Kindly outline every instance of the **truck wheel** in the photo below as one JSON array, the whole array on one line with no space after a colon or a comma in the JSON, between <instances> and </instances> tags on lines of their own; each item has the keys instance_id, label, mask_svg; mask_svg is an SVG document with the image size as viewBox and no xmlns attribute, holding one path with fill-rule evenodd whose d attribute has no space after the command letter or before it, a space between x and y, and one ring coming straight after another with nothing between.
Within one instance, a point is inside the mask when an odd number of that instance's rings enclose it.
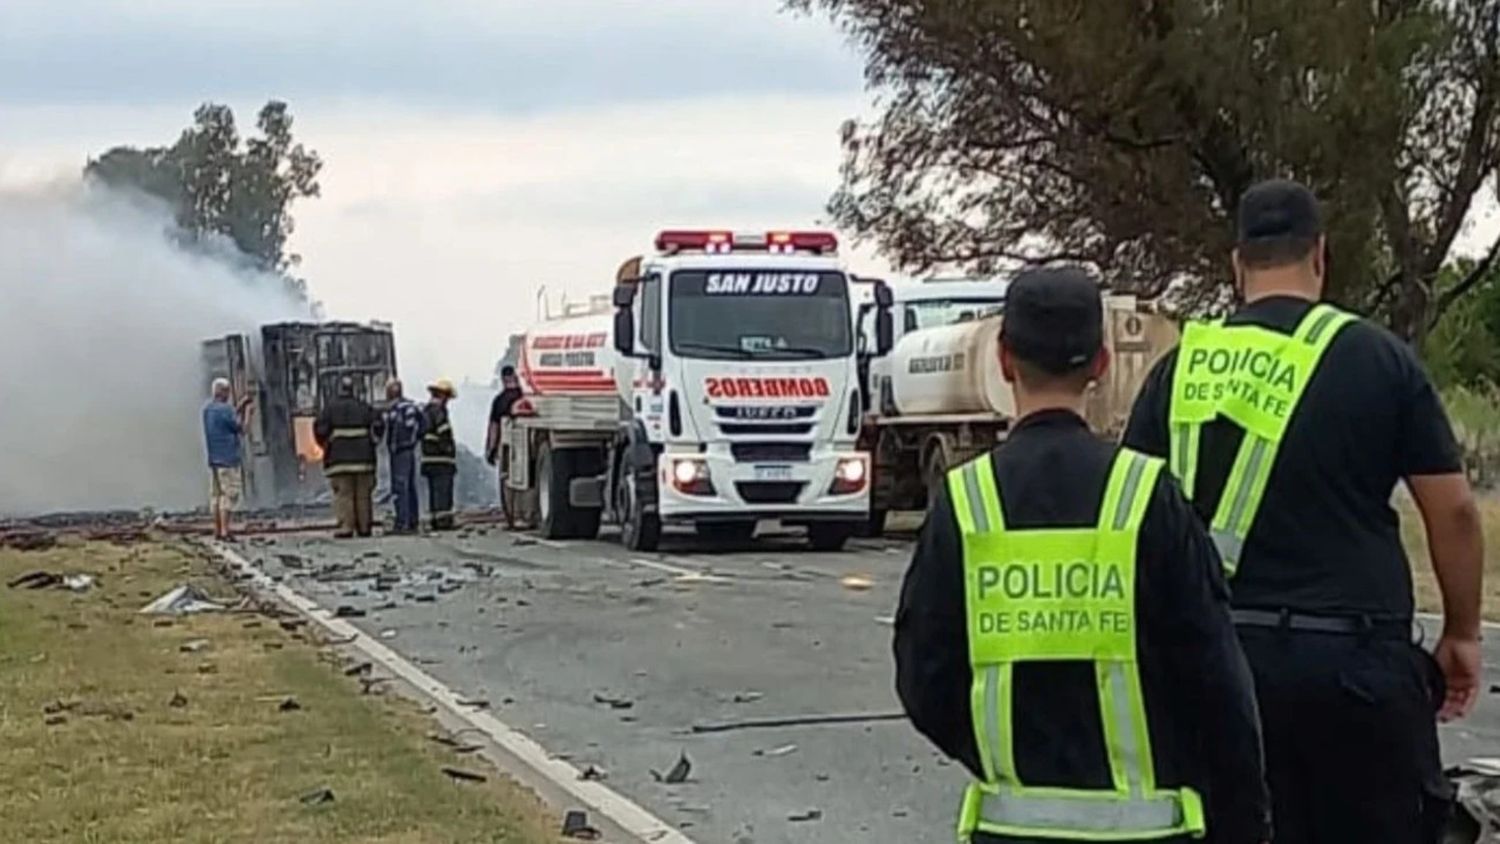
<instances>
[{"instance_id":1,"label":"truck wheel","mask_svg":"<svg viewBox=\"0 0 1500 844\"><path fill-rule=\"evenodd\" d=\"M855 524L839 522L814 522L808 526L808 536L810 544L814 550L827 552L840 551L855 531Z\"/></svg>"},{"instance_id":2,"label":"truck wheel","mask_svg":"<svg viewBox=\"0 0 1500 844\"><path fill-rule=\"evenodd\" d=\"M715 521L701 521L695 523L695 530L699 536L712 542L731 544L741 544L750 541L755 533L757 524L754 520L725 522Z\"/></svg>"},{"instance_id":3,"label":"truck wheel","mask_svg":"<svg viewBox=\"0 0 1500 844\"><path fill-rule=\"evenodd\" d=\"M569 485L573 477L572 462L569 451L555 451L549 446L543 446L538 462L537 489L539 516L538 528L543 537L550 539L564 539L577 538L579 531L579 514L569 503Z\"/></svg>"},{"instance_id":4,"label":"truck wheel","mask_svg":"<svg viewBox=\"0 0 1500 844\"><path fill-rule=\"evenodd\" d=\"M661 533L661 523L657 514L644 512L646 501L637 474L627 467L627 474L620 484L619 504L617 510L622 514L621 523L622 544L631 551L650 552L656 550L659 545Z\"/></svg>"}]
</instances>

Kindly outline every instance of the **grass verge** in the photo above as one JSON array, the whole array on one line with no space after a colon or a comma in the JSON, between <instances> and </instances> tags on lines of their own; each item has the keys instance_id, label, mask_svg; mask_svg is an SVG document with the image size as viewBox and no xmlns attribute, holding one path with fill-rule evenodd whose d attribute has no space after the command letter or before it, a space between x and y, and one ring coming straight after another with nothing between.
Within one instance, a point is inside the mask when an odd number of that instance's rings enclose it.
<instances>
[{"instance_id":1,"label":"grass verge","mask_svg":"<svg viewBox=\"0 0 1500 844\"><path fill-rule=\"evenodd\" d=\"M29 570L95 574L98 584L80 595L61 588L0 590L0 783L0 824L5 840L37 842L370 842L412 844L471 842L555 842L553 820L533 795L469 757L462 757L426 737L436 728L411 703L394 696L362 693L359 681L347 677L313 646L261 615L213 613L165 622L136 610L176 584L189 580L215 595L231 592L189 548L150 542L128 547L93 542L28 553L0 550L0 578L7 582ZM457 782L440 771L445 764L486 773L486 783ZM326 788L332 801L312 799Z\"/></svg>"}]
</instances>

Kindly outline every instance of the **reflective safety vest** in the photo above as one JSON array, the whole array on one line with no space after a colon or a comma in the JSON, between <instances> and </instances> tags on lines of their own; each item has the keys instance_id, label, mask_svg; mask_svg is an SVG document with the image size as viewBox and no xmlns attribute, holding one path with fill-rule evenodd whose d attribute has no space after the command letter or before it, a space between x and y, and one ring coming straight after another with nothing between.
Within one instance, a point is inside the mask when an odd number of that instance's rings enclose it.
<instances>
[{"instance_id":1,"label":"reflective safety vest","mask_svg":"<svg viewBox=\"0 0 1500 844\"><path fill-rule=\"evenodd\" d=\"M436 404L430 404L425 408L426 429L420 446L420 463L425 471L456 471L457 459L456 443L447 409Z\"/></svg>"},{"instance_id":2,"label":"reflective safety vest","mask_svg":"<svg viewBox=\"0 0 1500 844\"><path fill-rule=\"evenodd\" d=\"M1338 332L1357 317L1322 303L1311 308L1291 335L1252 325L1226 325L1221 322L1191 322L1185 328L1174 369L1169 414L1169 466L1190 498L1194 497L1203 425L1222 415L1246 431L1209 528L1228 574L1234 574L1260 505L1285 431L1323 356Z\"/></svg>"},{"instance_id":3,"label":"reflective safety vest","mask_svg":"<svg viewBox=\"0 0 1500 844\"><path fill-rule=\"evenodd\" d=\"M959 818L959 840L967 843L975 833L1082 841L1143 841L1179 835L1201 836L1206 827L1201 798L1192 789L1158 789L1137 656L1137 626L1135 598L1137 537L1163 462L1129 450L1119 451L1105 489L1098 524L1090 528L1008 530L989 455L953 470L947 480L962 538L969 658L973 673L971 704L984 781L968 786ZM1099 711L1113 785L1108 789L1029 786L1019 780L1015 762L1013 672L1016 663L1042 660L1092 663L1097 683Z\"/></svg>"}]
</instances>

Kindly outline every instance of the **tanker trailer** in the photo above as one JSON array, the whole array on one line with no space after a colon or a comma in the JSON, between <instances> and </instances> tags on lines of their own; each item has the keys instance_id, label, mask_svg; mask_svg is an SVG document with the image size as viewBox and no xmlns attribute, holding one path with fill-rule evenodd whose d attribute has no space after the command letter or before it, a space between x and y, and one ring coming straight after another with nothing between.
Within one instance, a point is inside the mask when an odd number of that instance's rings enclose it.
<instances>
[{"instance_id":1,"label":"tanker trailer","mask_svg":"<svg viewBox=\"0 0 1500 844\"><path fill-rule=\"evenodd\" d=\"M871 413L867 415L861 441L872 455L873 483L869 535L880 535L889 511L926 509L949 469L975 457L1003 441L1016 415L1009 384L1002 378L997 346L1003 317L998 314L981 319L917 330L902 336L880 368L887 375ZM1123 429L1135 397L1154 362L1177 342L1176 323L1140 304L1134 295L1105 294L1105 345L1112 350L1112 363L1104 379L1090 390L1085 413L1092 428L1102 436L1116 439Z\"/></svg>"}]
</instances>

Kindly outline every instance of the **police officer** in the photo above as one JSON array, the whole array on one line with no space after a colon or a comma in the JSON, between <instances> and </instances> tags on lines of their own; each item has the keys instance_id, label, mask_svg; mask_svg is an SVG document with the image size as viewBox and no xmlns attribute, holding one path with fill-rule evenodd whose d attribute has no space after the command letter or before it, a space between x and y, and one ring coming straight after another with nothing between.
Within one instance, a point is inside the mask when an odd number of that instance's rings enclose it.
<instances>
[{"instance_id":1,"label":"police officer","mask_svg":"<svg viewBox=\"0 0 1500 844\"><path fill-rule=\"evenodd\" d=\"M335 537L370 536L373 530L373 495L376 478L376 442L382 434L384 426L383 418L366 402L356 396L354 380L349 376L342 376L337 383L335 398L327 403L315 421L314 437L324 452L324 472L331 486L338 525Z\"/></svg>"},{"instance_id":2,"label":"police officer","mask_svg":"<svg viewBox=\"0 0 1500 844\"><path fill-rule=\"evenodd\" d=\"M1150 372L1126 431L1127 446L1168 459L1222 553L1233 587L1234 618L1255 678L1262 717L1278 844L1437 841L1448 790L1441 773L1434 716L1457 717L1471 708L1478 688L1481 539L1478 518L1451 429L1433 387L1409 346L1369 322L1320 302L1327 263L1320 210L1312 193L1292 181L1269 181L1249 188L1239 204L1233 268L1245 306L1222 323L1189 323L1180 346ZM1404 478L1422 512L1446 613L1435 661L1411 642L1414 594L1392 499L1393 487Z\"/></svg>"},{"instance_id":3,"label":"police officer","mask_svg":"<svg viewBox=\"0 0 1500 844\"><path fill-rule=\"evenodd\" d=\"M434 530L452 530L454 526L454 482L457 471L457 450L447 407L448 402L456 398L456 391L451 381L443 378L428 386L430 400L424 410L425 431L421 448L421 472L428 482L431 525Z\"/></svg>"},{"instance_id":4,"label":"police officer","mask_svg":"<svg viewBox=\"0 0 1500 844\"><path fill-rule=\"evenodd\" d=\"M1258 723L1247 666L1234 636L1222 567L1209 538L1159 459L1111 446L1090 432L1082 416L1086 390L1110 365L1102 340L1102 303L1097 283L1081 269L1024 271L1009 288L999 351L1003 373L1013 387L1019 419L1003 446L951 472L927 519L900 596L894 645L898 692L913 725L974 777L962 803L958 833L964 842L1189 841L1207 831L1213 842L1257 844L1270 838Z\"/></svg>"}]
</instances>

